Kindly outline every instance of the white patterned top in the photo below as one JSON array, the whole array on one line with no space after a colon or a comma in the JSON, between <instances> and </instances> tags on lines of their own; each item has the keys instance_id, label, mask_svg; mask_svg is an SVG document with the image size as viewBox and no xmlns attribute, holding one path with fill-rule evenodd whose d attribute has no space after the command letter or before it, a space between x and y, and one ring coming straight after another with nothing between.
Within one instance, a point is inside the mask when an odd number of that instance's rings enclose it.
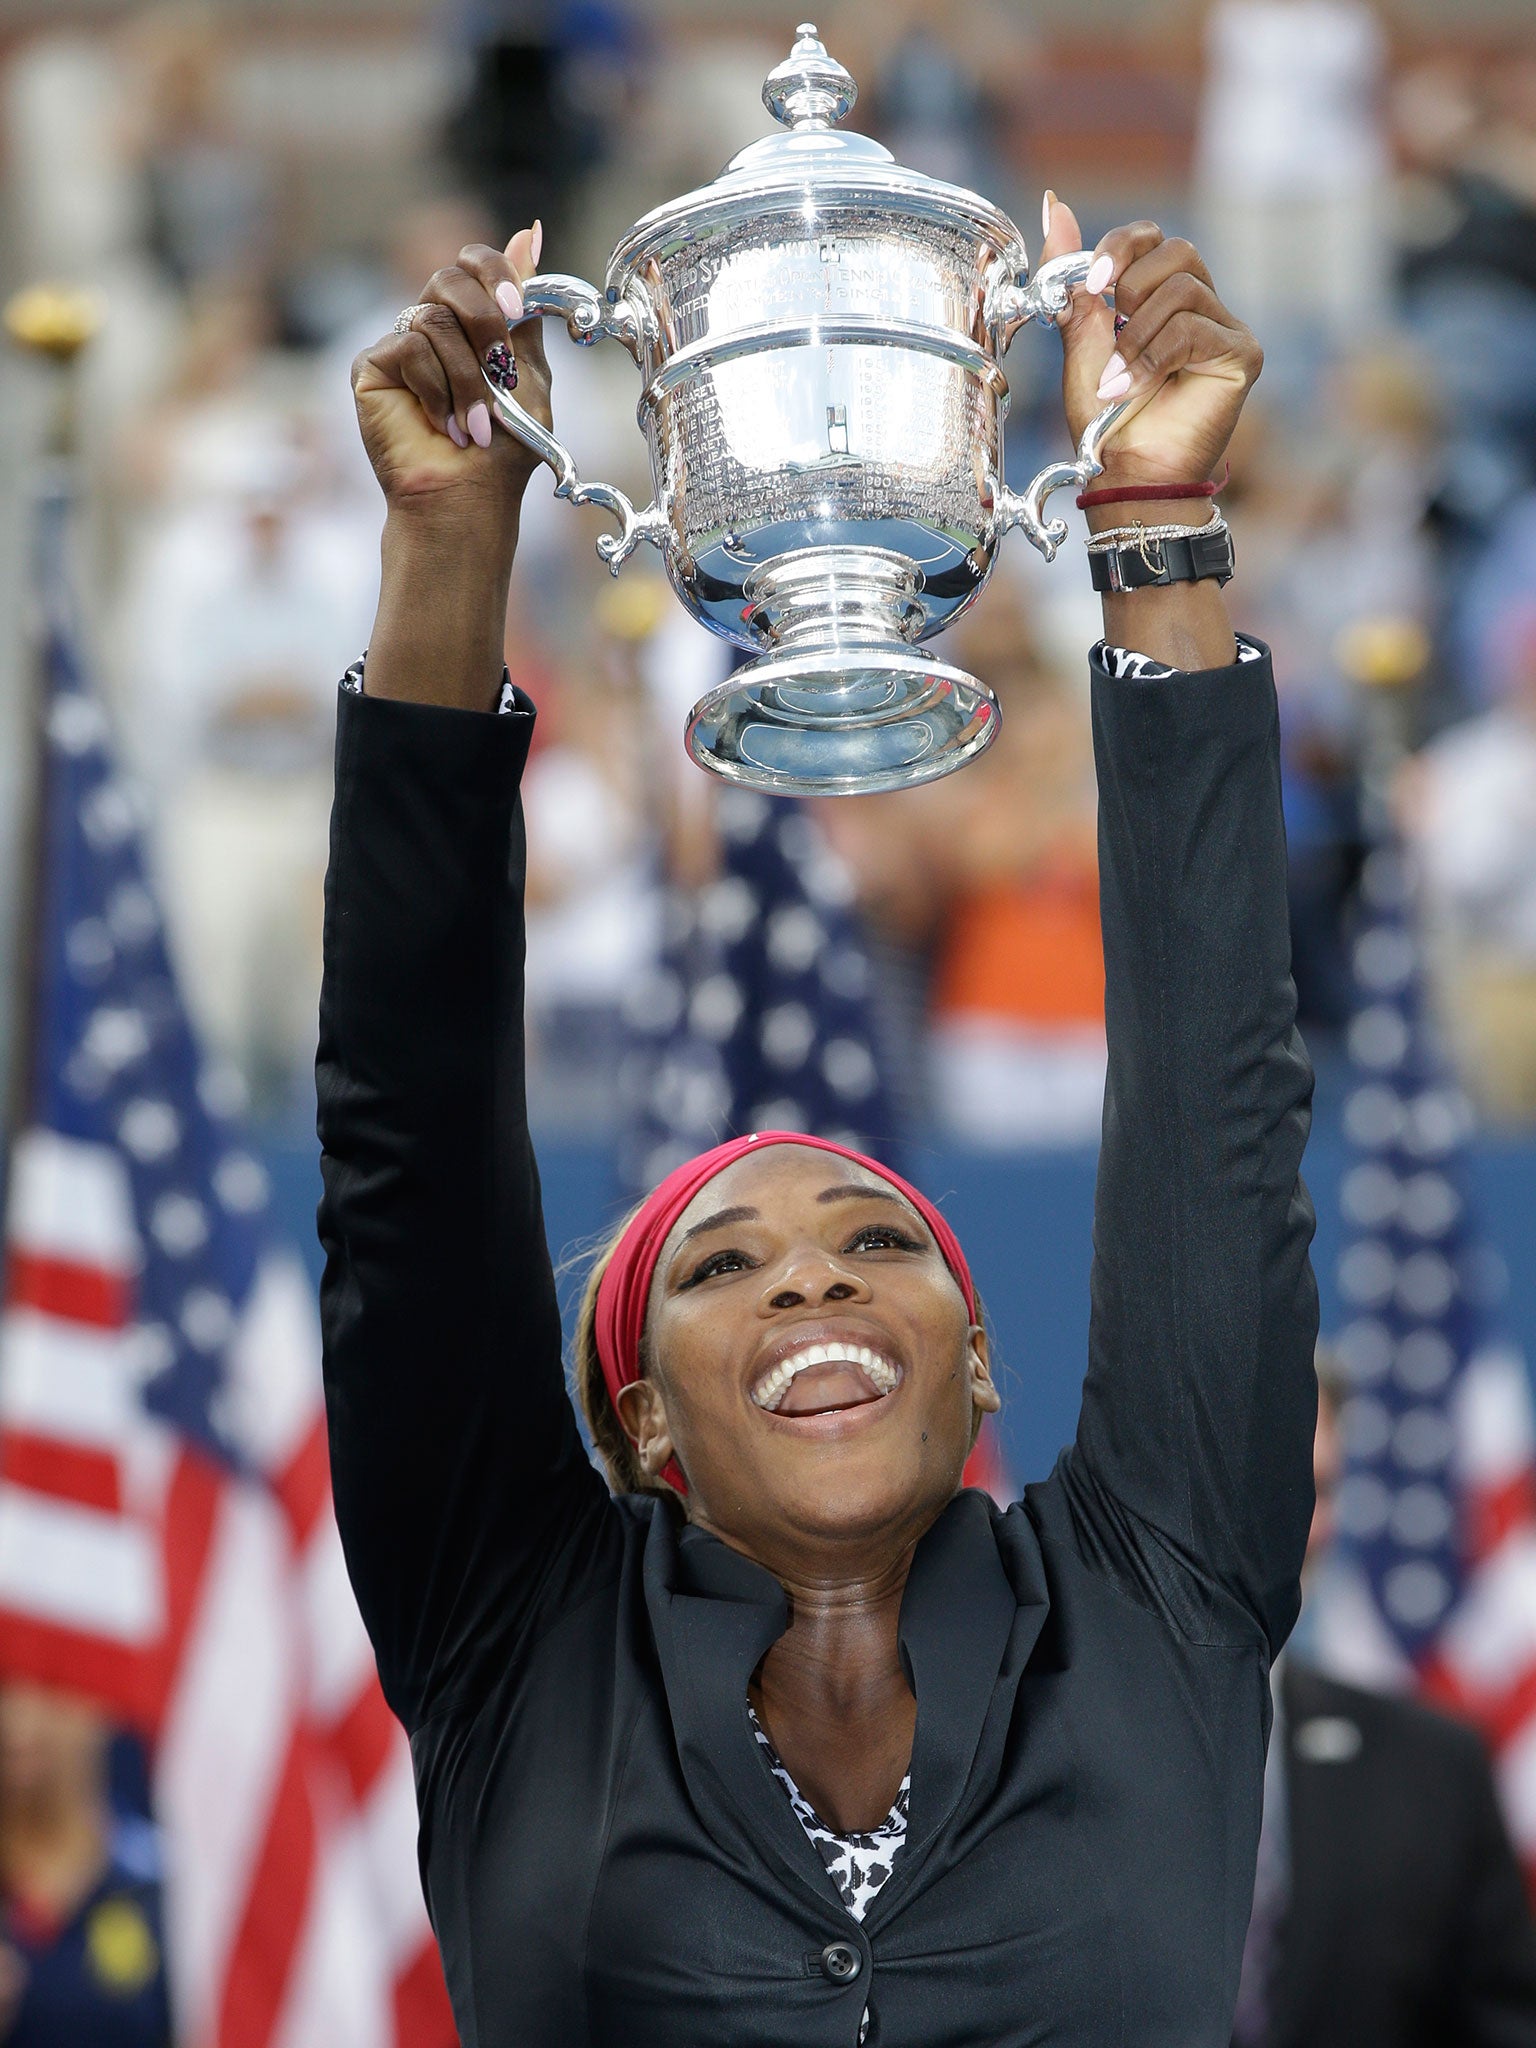
<instances>
[{"instance_id":1,"label":"white patterned top","mask_svg":"<svg viewBox=\"0 0 1536 2048\"><path fill-rule=\"evenodd\" d=\"M766 1753L772 1773L786 1791L797 1819L829 1872L851 1916L860 1922L883 1884L888 1879L907 1832L910 1789L910 1770L904 1777L887 1817L874 1831L841 1833L827 1826L799 1790L749 1701L748 1710L754 1735Z\"/></svg>"}]
</instances>

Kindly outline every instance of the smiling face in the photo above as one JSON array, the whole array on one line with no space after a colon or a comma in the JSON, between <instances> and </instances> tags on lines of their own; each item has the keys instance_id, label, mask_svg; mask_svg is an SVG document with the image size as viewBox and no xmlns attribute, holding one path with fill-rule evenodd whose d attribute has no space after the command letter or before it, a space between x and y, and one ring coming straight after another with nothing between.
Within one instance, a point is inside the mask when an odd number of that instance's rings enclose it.
<instances>
[{"instance_id":1,"label":"smiling face","mask_svg":"<svg viewBox=\"0 0 1536 2048\"><path fill-rule=\"evenodd\" d=\"M656 1266L646 1325L647 1377L621 1390L619 1412L646 1468L656 1474L674 1455L687 1476L690 1518L765 1561L807 1542L916 1539L955 1493L973 1437L976 1413L1000 1405L986 1367L986 1343L928 1229L905 1199L875 1174L832 1154L785 1143L736 1160L702 1189L675 1224Z\"/></svg>"}]
</instances>

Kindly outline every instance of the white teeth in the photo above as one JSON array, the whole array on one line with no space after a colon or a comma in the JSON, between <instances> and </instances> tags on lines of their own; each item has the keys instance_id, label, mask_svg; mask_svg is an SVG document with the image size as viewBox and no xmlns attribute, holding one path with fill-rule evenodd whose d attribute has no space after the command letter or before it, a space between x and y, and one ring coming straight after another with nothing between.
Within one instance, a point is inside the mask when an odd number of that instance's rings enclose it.
<instances>
[{"instance_id":1,"label":"white teeth","mask_svg":"<svg viewBox=\"0 0 1536 2048\"><path fill-rule=\"evenodd\" d=\"M834 1342L814 1343L780 1361L762 1378L751 1393L755 1404L769 1411L777 1410L794 1378L804 1370L827 1363L850 1362L862 1368L881 1396L893 1391L898 1381L898 1370L884 1357L870 1347Z\"/></svg>"}]
</instances>

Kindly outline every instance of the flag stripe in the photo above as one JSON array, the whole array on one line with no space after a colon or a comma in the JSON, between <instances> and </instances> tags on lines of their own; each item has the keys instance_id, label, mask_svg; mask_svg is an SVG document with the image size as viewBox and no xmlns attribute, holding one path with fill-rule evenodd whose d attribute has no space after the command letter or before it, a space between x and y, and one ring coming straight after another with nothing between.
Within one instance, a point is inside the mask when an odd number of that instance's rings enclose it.
<instances>
[{"instance_id":1,"label":"flag stripe","mask_svg":"<svg viewBox=\"0 0 1536 2048\"><path fill-rule=\"evenodd\" d=\"M323 1411L319 1411L298 1450L274 1481L274 1491L287 1513L295 1546L301 1549L307 1544L330 1504L330 1478L327 1435Z\"/></svg>"},{"instance_id":2,"label":"flag stripe","mask_svg":"<svg viewBox=\"0 0 1536 2048\"><path fill-rule=\"evenodd\" d=\"M76 1633L93 1633L142 1653L155 1638L159 1625L159 1557L149 1532L124 1518L15 1487L0 1489L0 1606L22 1616L51 1620Z\"/></svg>"},{"instance_id":3,"label":"flag stripe","mask_svg":"<svg viewBox=\"0 0 1536 2048\"><path fill-rule=\"evenodd\" d=\"M452 2015L436 1942L430 1940L418 1948L414 1959L397 1977L394 1992L394 2009L397 2039L403 2042L424 2041L455 2042Z\"/></svg>"},{"instance_id":4,"label":"flag stripe","mask_svg":"<svg viewBox=\"0 0 1536 2048\"><path fill-rule=\"evenodd\" d=\"M0 1426L56 1436L71 1442L119 1452L130 1439L138 1422L136 1390L126 1368L122 1332L76 1325L20 1307L7 1313L0 1342L3 1376L0 1380Z\"/></svg>"},{"instance_id":5,"label":"flag stripe","mask_svg":"<svg viewBox=\"0 0 1536 2048\"><path fill-rule=\"evenodd\" d=\"M49 1619L18 1612L0 1597L0 1675L82 1692L98 1700L131 1727L150 1734L154 1726L152 1708L144 1693L144 1661L138 1645L117 1643L100 1634L69 1629Z\"/></svg>"},{"instance_id":6,"label":"flag stripe","mask_svg":"<svg viewBox=\"0 0 1536 2048\"><path fill-rule=\"evenodd\" d=\"M0 1481L119 1517L123 1507L119 1461L113 1454L10 1427L0 1438Z\"/></svg>"},{"instance_id":7,"label":"flag stripe","mask_svg":"<svg viewBox=\"0 0 1536 2048\"><path fill-rule=\"evenodd\" d=\"M266 2048L275 2026L309 1905L316 1864L316 1825L311 1801L312 1737L302 1725L294 1731L271 1804L265 1837L253 1866L245 1908L231 1948L218 2031L219 2048Z\"/></svg>"},{"instance_id":8,"label":"flag stripe","mask_svg":"<svg viewBox=\"0 0 1536 2048\"><path fill-rule=\"evenodd\" d=\"M363 1686L348 1713L330 1733L329 1744L345 1769L355 1800L364 1802L388 1765L396 1747L398 1726L376 1684Z\"/></svg>"},{"instance_id":9,"label":"flag stripe","mask_svg":"<svg viewBox=\"0 0 1536 2048\"><path fill-rule=\"evenodd\" d=\"M111 1331L120 1330L129 1319L133 1289L129 1276L71 1260L30 1251L17 1244L9 1252L6 1297L8 1304L37 1310L49 1315Z\"/></svg>"}]
</instances>

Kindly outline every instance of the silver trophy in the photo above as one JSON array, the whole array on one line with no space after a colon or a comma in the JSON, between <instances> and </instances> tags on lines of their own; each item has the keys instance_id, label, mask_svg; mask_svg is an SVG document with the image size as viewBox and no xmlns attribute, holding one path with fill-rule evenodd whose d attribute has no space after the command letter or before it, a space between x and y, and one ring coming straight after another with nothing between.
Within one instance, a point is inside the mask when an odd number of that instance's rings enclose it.
<instances>
[{"instance_id":1,"label":"silver trophy","mask_svg":"<svg viewBox=\"0 0 1536 2048\"><path fill-rule=\"evenodd\" d=\"M1100 474L1100 445L1125 408L1109 405L1086 428L1075 461L1050 465L1019 495L1002 483L1002 428L1010 391L1000 360L1024 320L1055 321L1092 265L1088 252L1059 258L1030 278L1024 238L1009 217L980 196L900 166L873 139L835 128L855 103L856 83L804 24L789 58L764 81L763 100L784 129L743 149L714 183L656 208L618 242L603 291L567 274L537 275L522 287L528 315L560 314L578 343L613 337L633 355L644 379L637 414L649 444L654 501L640 511L613 485L582 481L570 454L487 370L496 418L552 466L558 497L608 510L619 527L596 543L614 573L642 541L657 546L682 604L711 631L758 655L693 707L685 741L695 761L728 779L780 794L871 793L919 784L966 764L996 736L1000 710L986 684L920 648L980 595L1004 535L1017 526L1049 560L1067 531L1044 513L1050 494Z\"/></svg>"}]
</instances>

